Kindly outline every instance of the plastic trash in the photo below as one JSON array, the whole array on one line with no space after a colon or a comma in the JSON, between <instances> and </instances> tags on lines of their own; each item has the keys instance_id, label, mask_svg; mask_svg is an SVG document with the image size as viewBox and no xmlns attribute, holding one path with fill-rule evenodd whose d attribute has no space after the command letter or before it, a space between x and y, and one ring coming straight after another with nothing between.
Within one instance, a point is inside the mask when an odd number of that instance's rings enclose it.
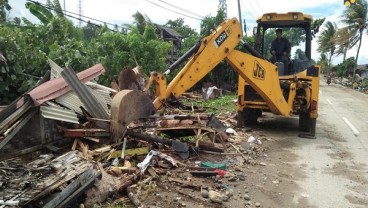
<instances>
[{"instance_id":1,"label":"plastic trash","mask_svg":"<svg viewBox=\"0 0 368 208\"><path fill-rule=\"evenodd\" d=\"M227 168L226 164L218 164L210 162L202 162L200 166L203 167L207 167L220 169L225 170Z\"/></svg>"},{"instance_id":2,"label":"plastic trash","mask_svg":"<svg viewBox=\"0 0 368 208\"><path fill-rule=\"evenodd\" d=\"M215 169L214 172L215 172L220 176L224 176L226 173L226 171L218 169Z\"/></svg>"},{"instance_id":3,"label":"plastic trash","mask_svg":"<svg viewBox=\"0 0 368 208\"><path fill-rule=\"evenodd\" d=\"M147 155L145 159L140 163L138 163L137 167L141 169L141 173L145 173L144 172L150 164L152 157L155 155L159 156L162 159L164 159L170 162L172 165L177 167L177 165L173 158L165 154L158 151L152 150L147 154Z\"/></svg>"},{"instance_id":4,"label":"plastic trash","mask_svg":"<svg viewBox=\"0 0 368 208\"><path fill-rule=\"evenodd\" d=\"M234 134L236 137L238 135L236 131L235 130L231 128L227 128L226 131L226 133L230 134Z\"/></svg>"},{"instance_id":5,"label":"plastic trash","mask_svg":"<svg viewBox=\"0 0 368 208\"><path fill-rule=\"evenodd\" d=\"M250 136L248 139L248 143L251 143L261 145L262 143L260 140L255 138L256 137Z\"/></svg>"}]
</instances>

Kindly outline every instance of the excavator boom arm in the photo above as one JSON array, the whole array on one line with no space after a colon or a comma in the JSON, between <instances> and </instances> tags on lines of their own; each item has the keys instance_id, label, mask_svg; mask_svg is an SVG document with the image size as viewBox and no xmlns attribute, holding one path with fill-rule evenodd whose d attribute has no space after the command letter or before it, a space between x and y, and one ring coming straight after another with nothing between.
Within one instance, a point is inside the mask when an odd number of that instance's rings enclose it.
<instances>
[{"instance_id":1,"label":"excavator boom arm","mask_svg":"<svg viewBox=\"0 0 368 208\"><path fill-rule=\"evenodd\" d=\"M236 50L235 48L241 40L241 28L239 22L235 17L224 22L210 35L202 39L197 52L192 55L184 67L169 84L165 90L160 89L160 94L154 101L154 105L156 109L161 108L163 103L171 96L178 97L188 90L201 80L206 75L216 67L221 61L226 60L240 76L252 86L269 105L271 111L277 114L281 114L287 116L291 114L291 109L287 102L284 98L279 83L278 74L276 66L264 60ZM155 81L160 86L166 86L165 80L157 78Z\"/></svg>"}]
</instances>

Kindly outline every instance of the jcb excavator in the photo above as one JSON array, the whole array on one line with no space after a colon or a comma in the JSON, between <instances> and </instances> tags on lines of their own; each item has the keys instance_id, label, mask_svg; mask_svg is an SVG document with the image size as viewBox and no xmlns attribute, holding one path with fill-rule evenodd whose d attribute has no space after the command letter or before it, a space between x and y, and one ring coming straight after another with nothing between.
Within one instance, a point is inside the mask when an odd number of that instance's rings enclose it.
<instances>
[{"instance_id":1,"label":"jcb excavator","mask_svg":"<svg viewBox=\"0 0 368 208\"><path fill-rule=\"evenodd\" d=\"M314 137L317 117L320 73L319 66L309 64L311 59L311 28L312 16L298 12L292 12L284 14L270 13L265 14L257 20L258 25L255 31L256 43L255 48L246 43L242 39L242 32L240 24L236 18L229 19L220 24L209 36L203 38L185 54L169 67L164 73L158 72L152 72L148 84L155 83L156 87L156 96L151 107L150 101L143 91L121 91L114 97L111 110L112 120L111 126L116 138L124 134L128 123L137 118L147 116L155 110L162 108L166 100L172 96L177 98L196 84L222 61L226 60L239 75L238 94L238 126L256 122L259 115L264 111L268 111L274 114L289 117L294 114L299 116L299 125L301 130L307 132L309 136ZM263 55L269 50L264 41L264 35L268 28L300 28L304 30L305 40L305 55L307 59L290 61L291 74L285 74L282 64L269 62ZM186 61L185 65L169 84L166 83L166 76ZM247 53L235 49L241 42Z\"/></svg>"}]
</instances>

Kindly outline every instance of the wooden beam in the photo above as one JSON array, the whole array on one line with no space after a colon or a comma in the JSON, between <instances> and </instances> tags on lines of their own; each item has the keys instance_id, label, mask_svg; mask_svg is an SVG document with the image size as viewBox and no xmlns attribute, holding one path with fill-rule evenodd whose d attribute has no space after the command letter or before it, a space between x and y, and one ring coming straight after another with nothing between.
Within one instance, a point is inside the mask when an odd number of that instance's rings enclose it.
<instances>
[{"instance_id":1,"label":"wooden beam","mask_svg":"<svg viewBox=\"0 0 368 208\"><path fill-rule=\"evenodd\" d=\"M45 205L44 208L64 207L67 205L79 195L84 193L82 187L86 187L92 183L101 173L98 173L97 171L90 168L79 176L76 180L71 183L61 192L54 198Z\"/></svg>"},{"instance_id":2,"label":"wooden beam","mask_svg":"<svg viewBox=\"0 0 368 208\"><path fill-rule=\"evenodd\" d=\"M64 137L71 137L73 138L78 137L82 137L99 136L103 137L105 136L109 136L111 135L109 131L105 129L65 129L64 132Z\"/></svg>"},{"instance_id":3,"label":"wooden beam","mask_svg":"<svg viewBox=\"0 0 368 208\"><path fill-rule=\"evenodd\" d=\"M0 145L0 149L1 149L17 134L27 123L35 114L36 112L36 110L31 110L20 122L6 137L1 141Z\"/></svg>"}]
</instances>

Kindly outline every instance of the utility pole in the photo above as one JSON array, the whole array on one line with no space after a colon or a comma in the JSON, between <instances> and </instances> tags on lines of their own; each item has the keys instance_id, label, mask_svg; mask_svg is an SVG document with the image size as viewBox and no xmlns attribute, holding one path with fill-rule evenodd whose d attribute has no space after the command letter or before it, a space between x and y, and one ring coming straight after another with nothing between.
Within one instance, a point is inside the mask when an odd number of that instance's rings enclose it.
<instances>
[{"instance_id":1,"label":"utility pole","mask_svg":"<svg viewBox=\"0 0 368 208\"><path fill-rule=\"evenodd\" d=\"M63 5L64 9L63 7L64 11L64 16L66 16L66 5L65 0L63 1Z\"/></svg>"},{"instance_id":2,"label":"utility pole","mask_svg":"<svg viewBox=\"0 0 368 208\"><path fill-rule=\"evenodd\" d=\"M79 27L81 27L82 21L81 22L82 18L82 0L79 0L78 3L79 17Z\"/></svg>"},{"instance_id":3,"label":"utility pole","mask_svg":"<svg viewBox=\"0 0 368 208\"><path fill-rule=\"evenodd\" d=\"M241 11L240 4L240 0L238 0L237 3L238 3L238 7L239 21L241 28L242 34L243 32L243 27L242 22Z\"/></svg>"}]
</instances>

